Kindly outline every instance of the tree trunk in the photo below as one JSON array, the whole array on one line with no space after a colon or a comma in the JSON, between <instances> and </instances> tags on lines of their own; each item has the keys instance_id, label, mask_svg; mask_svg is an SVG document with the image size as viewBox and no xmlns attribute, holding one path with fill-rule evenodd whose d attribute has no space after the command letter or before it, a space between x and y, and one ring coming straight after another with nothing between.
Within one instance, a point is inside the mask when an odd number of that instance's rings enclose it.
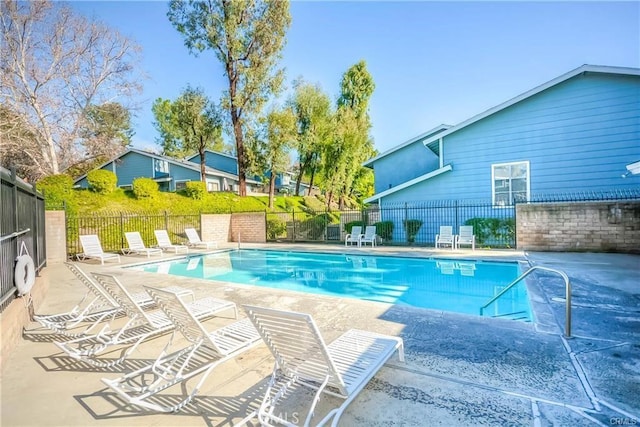
<instances>
[{"instance_id":1,"label":"tree trunk","mask_svg":"<svg viewBox=\"0 0 640 427\"><path fill-rule=\"evenodd\" d=\"M206 183L206 171L205 154L206 156L204 145L203 138L204 137L200 136L199 157L200 155L200 165L201 181Z\"/></svg>"},{"instance_id":2,"label":"tree trunk","mask_svg":"<svg viewBox=\"0 0 640 427\"><path fill-rule=\"evenodd\" d=\"M308 191L307 195L310 196L311 194L312 189L314 181L316 170L315 166L312 170L310 180Z\"/></svg>"},{"instance_id":3,"label":"tree trunk","mask_svg":"<svg viewBox=\"0 0 640 427\"><path fill-rule=\"evenodd\" d=\"M297 196L299 196L301 181L303 175L311 159L312 155L306 155L303 161L300 165L299 169L299 173L296 181L295 194Z\"/></svg>"},{"instance_id":4,"label":"tree trunk","mask_svg":"<svg viewBox=\"0 0 640 427\"><path fill-rule=\"evenodd\" d=\"M272 209L274 208L274 204L275 186L276 175L272 170L270 175L269 182L269 208Z\"/></svg>"}]
</instances>

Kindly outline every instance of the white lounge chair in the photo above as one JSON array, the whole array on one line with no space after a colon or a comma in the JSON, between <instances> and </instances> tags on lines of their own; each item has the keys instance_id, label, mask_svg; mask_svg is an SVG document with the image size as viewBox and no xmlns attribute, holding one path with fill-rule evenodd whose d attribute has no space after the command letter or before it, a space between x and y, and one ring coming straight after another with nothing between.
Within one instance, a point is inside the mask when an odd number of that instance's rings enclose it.
<instances>
[{"instance_id":1,"label":"white lounge chair","mask_svg":"<svg viewBox=\"0 0 640 427\"><path fill-rule=\"evenodd\" d=\"M79 260L92 259L100 259L102 266L105 260L116 260L119 264L120 260L120 256L115 253L105 253L102 248L98 235L80 235L80 241L84 252L76 255Z\"/></svg>"},{"instance_id":2,"label":"white lounge chair","mask_svg":"<svg viewBox=\"0 0 640 427\"><path fill-rule=\"evenodd\" d=\"M48 315L34 314L34 319L43 326L60 334L72 337L76 337L88 333L99 324L107 319L111 319L120 313L120 306L103 292L99 286L95 284L91 278L75 264L65 262L65 264L83 284L87 287L87 291L80 301L70 310L62 313ZM134 298L138 298L138 302L142 307L153 303L152 299L144 292L145 299L135 295ZM80 330L79 327L85 325L84 329Z\"/></svg>"},{"instance_id":3,"label":"white lounge chair","mask_svg":"<svg viewBox=\"0 0 640 427\"><path fill-rule=\"evenodd\" d=\"M455 235L453 235L453 230L452 226L440 226L440 232L436 235L435 244L436 249L443 245L449 245L452 250L455 248Z\"/></svg>"},{"instance_id":4,"label":"white lounge chair","mask_svg":"<svg viewBox=\"0 0 640 427\"><path fill-rule=\"evenodd\" d=\"M345 246L347 246L354 243L360 246L361 244L362 231L362 227L360 226L353 226L351 232L345 236Z\"/></svg>"},{"instance_id":5,"label":"white lounge chair","mask_svg":"<svg viewBox=\"0 0 640 427\"><path fill-rule=\"evenodd\" d=\"M376 235L376 226L367 226L365 229L365 233L362 235L360 240L361 244L366 246L366 243L370 243L372 247L376 246L377 233Z\"/></svg>"},{"instance_id":6,"label":"white lounge chair","mask_svg":"<svg viewBox=\"0 0 640 427\"><path fill-rule=\"evenodd\" d=\"M456 242L455 246L459 249L461 245L471 245L472 250L475 250L475 236L473 232L473 226L460 226L460 234L456 238Z\"/></svg>"},{"instance_id":7,"label":"white lounge chair","mask_svg":"<svg viewBox=\"0 0 640 427\"><path fill-rule=\"evenodd\" d=\"M214 248L218 248L218 243L214 241L202 241L199 236L197 232L194 228L185 228L185 232L189 241L189 245L195 247L203 247L207 249Z\"/></svg>"},{"instance_id":8,"label":"white lounge chair","mask_svg":"<svg viewBox=\"0 0 640 427\"><path fill-rule=\"evenodd\" d=\"M319 398L324 393L344 399L342 404L328 413L317 425L323 425L333 418L332 425L336 425L345 409L393 354L398 351L400 361L404 361L403 342L401 338L354 329L347 332L327 346L311 316L307 314L283 311L253 306L244 306L246 312L274 356L276 361L275 367L260 407L240 422L244 425L256 416L262 425L280 424L293 425L277 415L276 406L281 397L285 396L297 383L317 390L304 425L309 425Z\"/></svg>"},{"instance_id":9,"label":"white lounge chair","mask_svg":"<svg viewBox=\"0 0 640 427\"><path fill-rule=\"evenodd\" d=\"M147 256L147 258L154 254L162 256L163 252L161 248L147 248L144 243L142 238L139 232L135 231L136 232L125 232L125 237L127 241L128 247L122 250L124 254L143 254Z\"/></svg>"},{"instance_id":10,"label":"white lounge chair","mask_svg":"<svg viewBox=\"0 0 640 427\"><path fill-rule=\"evenodd\" d=\"M260 343L261 338L249 319L244 319L212 331L207 331L189 306L176 293L150 287L145 288L176 327L170 340L155 361L133 372L113 380L103 378L102 381L129 403L156 411L167 412L178 411L191 401L215 367ZM177 402L171 400L167 401L155 396L160 392L177 384L182 384L184 398ZM170 353L174 336L179 331L190 344L186 347ZM201 377L188 393L188 380L200 373Z\"/></svg>"},{"instance_id":11,"label":"white lounge chair","mask_svg":"<svg viewBox=\"0 0 640 427\"><path fill-rule=\"evenodd\" d=\"M119 329L112 329L110 324L105 325L98 334L85 336L69 341L53 343L71 357L98 367L112 367L121 363L144 341L149 338L169 331L174 328L174 323L159 309L145 312L134 300L129 292L116 277L109 275L92 273L98 284L102 286L104 291L119 304L127 318L126 323ZM193 301L193 292L179 288L175 292L179 295L185 297L189 296L192 300L188 304L194 315L201 319L211 317L224 310L233 309L236 313L236 307L234 303L209 297ZM125 345L117 359L103 360L97 357L107 350L120 345Z\"/></svg>"},{"instance_id":12,"label":"white lounge chair","mask_svg":"<svg viewBox=\"0 0 640 427\"><path fill-rule=\"evenodd\" d=\"M171 242L167 230L155 230L154 233L159 247L163 250L171 250L178 254L181 250L182 251L188 252L189 250L187 246L183 245L175 245Z\"/></svg>"}]
</instances>

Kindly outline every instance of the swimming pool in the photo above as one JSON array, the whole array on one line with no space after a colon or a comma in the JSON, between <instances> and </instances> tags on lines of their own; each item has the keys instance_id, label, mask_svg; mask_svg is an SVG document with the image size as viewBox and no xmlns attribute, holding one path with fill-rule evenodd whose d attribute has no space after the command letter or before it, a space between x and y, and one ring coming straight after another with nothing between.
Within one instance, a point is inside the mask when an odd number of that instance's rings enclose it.
<instances>
[{"instance_id":1,"label":"swimming pool","mask_svg":"<svg viewBox=\"0 0 640 427\"><path fill-rule=\"evenodd\" d=\"M517 263L489 262L380 256L359 256L347 254L336 254L244 249L127 267L135 270L289 290L340 297L345 297L476 315L480 315L480 308L518 276L519 268ZM484 316L503 317L526 321L531 321L531 312L525 284L521 282L484 310Z\"/></svg>"}]
</instances>

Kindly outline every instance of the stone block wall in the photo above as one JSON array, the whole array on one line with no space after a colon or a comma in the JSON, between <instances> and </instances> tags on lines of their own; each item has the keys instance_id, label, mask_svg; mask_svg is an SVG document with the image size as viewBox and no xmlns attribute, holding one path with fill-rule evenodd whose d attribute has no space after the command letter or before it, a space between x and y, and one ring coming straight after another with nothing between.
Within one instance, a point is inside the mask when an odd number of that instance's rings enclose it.
<instances>
[{"instance_id":1,"label":"stone block wall","mask_svg":"<svg viewBox=\"0 0 640 427\"><path fill-rule=\"evenodd\" d=\"M578 251L640 253L640 201L606 202L537 203L516 205L516 224L517 248L522 250L541 251Z\"/></svg>"},{"instance_id":2,"label":"stone block wall","mask_svg":"<svg viewBox=\"0 0 640 427\"><path fill-rule=\"evenodd\" d=\"M240 235L240 242L251 243L266 243L266 213L235 213L231 215L231 241L237 242Z\"/></svg>"},{"instance_id":3,"label":"stone block wall","mask_svg":"<svg viewBox=\"0 0 640 427\"><path fill-rule=\"evenodd\" d=\"M45 233L46 247L47 263L58 263L66 261L67 254L66 239L66 232L65 211L45 211Z\"/></svg>"},{"instance_id":4,"label":"stone block wall","mask_svg":"<svg viewBox=\"0 0 640 427\"><path fill-rule=\"evenodd\" d=\"M201 240L206 241L227 242L231 241L231 214L201 214Z\"/></svg>"}]
</instances>

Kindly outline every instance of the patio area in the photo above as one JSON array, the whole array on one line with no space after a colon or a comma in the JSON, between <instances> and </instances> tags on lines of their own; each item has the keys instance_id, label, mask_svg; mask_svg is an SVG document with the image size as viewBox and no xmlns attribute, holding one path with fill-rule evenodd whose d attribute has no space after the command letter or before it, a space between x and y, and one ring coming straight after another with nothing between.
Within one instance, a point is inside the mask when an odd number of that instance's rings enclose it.
<instances>
[{"instance_id":1,"label":"patio area","mask_svg":"<svg viewBox=\"0 0 640 427\"><path fill-rule=\"evenodd\" d=\"M572 338L563 338L565 323L564 284L562 278L542 272L531 274L527 280L536 321L531 323L477 317L446 312L178 277L120 269L123 264L146 261L144 257L126 256L121 264L78 263L83 270L115 274L126 285L182 286L193 290L196 297L212 296L241 304L247 304L310 313L315 319L327 343L348 329L359 328L403 337L407 362L401 363L393 356L347 409L339 424L344 426L561 425L640 425L640 255L577 253L525 253L514 251L456 250L380 247L374 249L324 245L243 245L243 248L261 248L349 253L496 260L518 260L563 271L572 279ZM216 368L192 403L176 414L160 414L128 405L101 382L100 378L115 378L154 360L171 335L167 333L144 343L123 365L112 368L97 368L65 356L51 342L62 338L33 322L24 333L23 339L6 361L0 382L1 424L8 426L229 426L239 421L260 403L274 360L263 343ZM63 264L52 264L43 271L50 288L38 315L69 310L86 290ZM305 418L307 408L297 402L311 399L311 393L303 389L284 405L281 415L295 423ZM318 420L340 400L323 397L314 419ZM161 397L167 401L180 400L181 389L176 386ZM206 322L208 330L229 323L228 318L215 318Z\"/></svg>"}]
</instances>

